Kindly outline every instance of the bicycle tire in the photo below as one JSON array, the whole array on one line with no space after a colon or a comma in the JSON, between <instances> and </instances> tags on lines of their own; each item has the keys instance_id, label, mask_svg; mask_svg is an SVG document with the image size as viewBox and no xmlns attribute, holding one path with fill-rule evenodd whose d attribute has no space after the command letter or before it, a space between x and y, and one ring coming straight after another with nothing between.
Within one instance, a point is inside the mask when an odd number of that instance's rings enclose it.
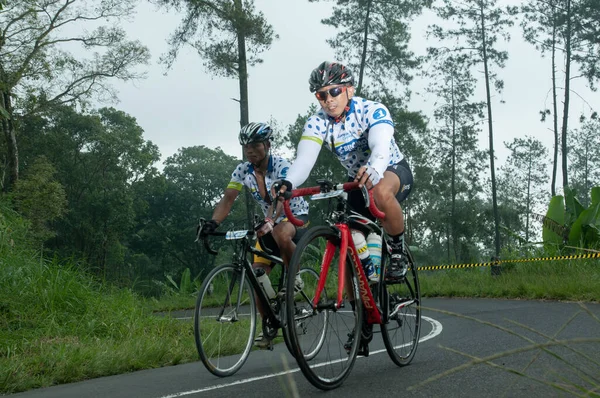
<instances>
[{"instance_id":1,"label":"bicycle tire","mask_svg":"<svg viewBox=\"0 0 600 398\"><path fill-rule=\"evenodd\" d=\"M351 257L347 255L346 266L347 277L346 283L350 282L351 290L356 298L353 310L345 289L343 308L333 308L337 295L338 277L337 262L340 246L339 232L335 228L326 226L319 226L309 229L297 245L289 265L289 274L293 276L300 267L316 267L320 268L327 242L332 242L335 252L325 282L325 288L319 300L319 308L312 312L312 316L326 315L326 322L321 332L323 336L313 335L300 335L293 323L288 322L286 326L297 364L308 381L316 387L323 390L329 390L339 387L348 376L355 362L359 347L363 312L355 270L355 266ZM293 302L293 292L294 280L288 277L286 293L286 303ZM286 304L287 320L294 317L295 306ZM320 344L319 350L315 352L316 344ZM320 338L316 340L310 336ZM337 354L339 358L332 358ZM315 355L306 355L311 352Z\"/></svg>"},{"instance_id":2,"label":"bicycle tire","mask_svg":"<svg viewBox=\"0 0 600 398\"><path fill-rule=\"evenodd\" d=\"M381 328L381 335L388 354L395 364L402 367L408 365L414 357L417 349L420 335L421 319L421 312L420 307L421 299L418 275L412 254L407 247L408 269L407 274L401 283L389 284L382 282L382 288L380 292L381 308L386 310ZM385 262L389 263L389 254L386 254ZM383 251L387 253L387 248Z\"/></svg>"},{"instance_id":3,"label":"bicycle tire","mask_svg":"<svg viewBox=\"0 0 600 398\"><path fill-rule=\"evenodd\" d=\"M213 374L220 377L232 376L244 365L252 348L256 329L257 316L253 290L247 275L241 281L242 267L231 264L224 264L213 269L204 280L197 298L194 319L194 330L196 346L201 360L206 368Z\"/></svg>"}]
</instances>

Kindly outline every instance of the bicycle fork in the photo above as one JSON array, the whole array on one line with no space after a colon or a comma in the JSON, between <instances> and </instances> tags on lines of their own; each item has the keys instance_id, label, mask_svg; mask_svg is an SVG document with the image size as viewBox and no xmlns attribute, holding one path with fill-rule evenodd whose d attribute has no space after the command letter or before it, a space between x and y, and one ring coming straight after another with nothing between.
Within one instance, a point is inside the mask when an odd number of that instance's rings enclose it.
<instances>
[{"instance_id":1,"label":"bicycle fork","mask_svg":"<svg viewBox=\"0 0 600 398\"><path fill-rule=\"evenodd\" d=\"M340 250L338 262L338 286L336 300L332 309L336 310L342 307L344 289L345 285L346 271L346 260L349 250L352 257L358 277L360 299L362 300L366 311L367 319L367 323L372 324L382 324L381 315L376 305L359 257L354 246L349 227L345 224L340 223L335 226L340 230L341 236ZM335 253L336 246L332 242L327 241L326 247L321 266L321 270L317 290L313 304L313 308L320 308L319 304L321 293L325 286L326 277L328 273L331 262Z\"/></svg>"}]
</instances>

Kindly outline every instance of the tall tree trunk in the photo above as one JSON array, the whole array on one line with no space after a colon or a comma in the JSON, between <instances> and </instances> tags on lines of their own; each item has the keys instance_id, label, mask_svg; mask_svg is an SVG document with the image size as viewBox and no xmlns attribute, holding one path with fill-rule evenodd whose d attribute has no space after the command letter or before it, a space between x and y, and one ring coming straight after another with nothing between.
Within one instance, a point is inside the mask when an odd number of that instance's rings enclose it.
<instances>
[{"instance_id":1,"label":"tall tree trunk","mask_svg":"<svg viewBox=\"0 0 600 398\"><path fill-rule=\"evenodd\" d=\"M532 148L529 146L528 167L527 181L526 212L526 217L525 238L526 242L529 242L529 230L530 214L530 210L532 200L530 194L531 196L531 189L532 167L533 163L532 152Z\"/></svg>"},{"instance_id":2,"label":"tall tree trunk","mask_svg":"<svg viewBox=\"0 0 600 398\"><path fill-rule=\"evenodd\" d=\"M567 158L567 138L568 120L570 91L570 79L571 57L571 0L567 0L566 12L567 20L565 36L565 77L564 100L562 128L562 140L561 144L562 156L563 193L568 187Z\"/></svg>"},{"instance_id":3,"label":"tall tree trunk","mask_svg":"<svg viewBox=\"0 0 600 398\"><path fill-rule=\"evenodd\" d=\"M240 128L248 124L249 120L248 84L247 62L246 53L246 38L245 31L238 27L237 37L238 45L238 64L240 99ZM249 190L245 189L245 195L247 222L247 228L249 229L253 228L253 205L251 196ZM243 10L241 0L234 0L234 4L237 12L237 18L243 18ZM245 156L242 148L242 160ZM243 24L237 24L237 26L243 26Z\"/></svg>"},{"instance_id":4,"label":"tall tree trunk","mask_svg":"<svg viewBox=\"0 0 600 398\"><path fill-rule=\"evenodd\" d=\"M3 191L7 191L18 180L19 174L19 169L18 150L14 124L11 118L13 114L10 91L6 90L0 90L0 105L5 112L10 118L1 117L2 125L2 129L5 137L7 148L7 158L8 180L6 185L2 179Z\"/></svg>"},{"instance_id":5,"label":"tall tree trunk","mask_svg":"<svg viewBox=\"0 0 600 398\"><path fill-rule=\"evenodd\" d=\"M451 258L451 243L450 228L449 223L446 223L445 225L446 243L447 257L447 261L450 265L453 262Z\"/></svg>"},{"instance_id":6,"label":"tall tree trunk","mask_svg":"<svg viewBox=\"0 0 600 398\"><path fill-rule=\"evenodd\" d=\"M499 257L500 248L499 219L497 201L494 154L493 123L492 115L491 96L487 52L487 45L485 32L485 19L483 3L480 1L480 11L481 25L482 41L483 57L485 80L488 117L489 141L489 149L490 165L492 189L492 200L494 221L495 237L495 256Z\"/></svg>"},{"instance_id":7,"label":"tall tree trunk","mask_svg":"<svg viewBox=\"0 0 600 398\"><path fill-rule=\"evenodd\" d=\"M456 144L456 110L454 84L454 70L453 73L451 83L451 92L452 114L452 137L451 182L451 215L450 219L451 225L451 230L455 260L458 260L459 256L458 249L458 241L456 223Z\"/></svg>"},{"instance_id":8,"label":"tall tree trunk","mask_svg":"<svg viewBox=\"0 0 600 398\"><path fill-rule=\"evenodd\" d=\"M364 30L363 45L359 75L358 85L357 87L356 94L360 96L363 84L364 68L365 70L367 52L368 42L367 43L368 37L369 27L371 6L372 4L372 0L368 0L367 4L367 8L365 20Z\"/></svg>"},{"instance_id":9,"label":"tall tree trunk","mask_svg":"<svg viewBox=\"0 0 600 398\"><path fill-rule=\"evenodd\" d=\"M248 87L247 59L246 56L246 44L245 42L246 38L245 31L240 29L237 33L239 65L239 78L240 100L240 127L242 127L249 123ZM237 12L238 18L243 18L242 0L236 0L234 1Z\"/></svg>"},{"instance_id":10,"label":"tall tree trunk","mask_svg":"<svg viewBox=\"0 0 600 398\"><path fill-rule=\"evenodd\" d=\"M551 192L551 196L556 196L556 181L558 161L558 151L559 143L558 122L557 105L556 72L556 22L556 10L553 8L553 21L552 44L552 80L553 102L553 125L554 141L553 164Z\"/></svg>"}]
</instances>

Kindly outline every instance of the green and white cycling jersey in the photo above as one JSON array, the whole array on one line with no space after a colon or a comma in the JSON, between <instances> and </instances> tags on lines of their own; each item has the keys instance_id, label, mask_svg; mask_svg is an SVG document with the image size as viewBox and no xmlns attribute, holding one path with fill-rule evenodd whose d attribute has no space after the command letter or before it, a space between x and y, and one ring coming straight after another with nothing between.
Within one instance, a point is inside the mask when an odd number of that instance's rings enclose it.
<instances>
[{"instance_id":1,"label":"green and white cycling jersey","mask_svg":"<svg viewBox=\"0 0 600 398\"><path fill-rule=\"evenodd\" d=\"M367 166L373 169L377 174L374 179L374 183L378 182L387 167L394 165L400 162L404 158L393 138L394 126L389 110L383 104L358 97L353 97L344 116L338 120L328 116L322 108L307 120L298 146L297 157L288 174L288 180L296 187L305 182L316 161L320 148L324 145L333 152L346 169L350 178L354 178L361 166Z\"/></svg>"},{"instance_id":2,"label":"green and white cycling jersey","mask_svg":"<svg viewBox=\"0 0 600 398\"><path fill-rule=\"evenodd\" d=\"M241 191L244 186L248 187L253 198L258 202L266 217L271 204L261 197L258 185L257 179L254 173L254 166L249 162L244 162L239 164L233 172L229 183L227 187ZM269 161L265 177L266 193L270 195L272 184L278 180L286 179L290 165L289 161L279 156L269 155ZM308 203L301 197L290 199L290 207L292 212L295 216L308 214ZM275 222L279 222L285 218L285 215L281 215Z\"/></svg>"}]
</instances>

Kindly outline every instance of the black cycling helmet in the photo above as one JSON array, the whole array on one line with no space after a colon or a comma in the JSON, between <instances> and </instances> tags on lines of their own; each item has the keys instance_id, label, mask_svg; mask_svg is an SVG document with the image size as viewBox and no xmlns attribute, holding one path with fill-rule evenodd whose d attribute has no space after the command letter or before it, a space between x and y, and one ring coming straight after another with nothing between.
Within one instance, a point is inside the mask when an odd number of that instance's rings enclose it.
<instances>
[{"instance_id":1,"label":"black cycling helmet","mask_svg":"<svg viewBox=\"0 0 600 398\"><path fill-rule=\"evenodd\" d=\"M352 72L345 66L339 63L325 61L312 71L309 79L310 91L315 92L322 87L339 84L354 85L354 78Z\"/></svg>"},{"instance_id":2,"label":"black cycling helmet","mask_svg":"<svg viewBox=\"0 0 600 398\"><path fill-rule=\"evenodd\" d=\"M262 142L267 141L271 138L273 134L273 130L269 125L265 123L251 122L242 128L239 134L239 139L240 145L244 145L257 142Z\"/></svg>"}]
</instances>

